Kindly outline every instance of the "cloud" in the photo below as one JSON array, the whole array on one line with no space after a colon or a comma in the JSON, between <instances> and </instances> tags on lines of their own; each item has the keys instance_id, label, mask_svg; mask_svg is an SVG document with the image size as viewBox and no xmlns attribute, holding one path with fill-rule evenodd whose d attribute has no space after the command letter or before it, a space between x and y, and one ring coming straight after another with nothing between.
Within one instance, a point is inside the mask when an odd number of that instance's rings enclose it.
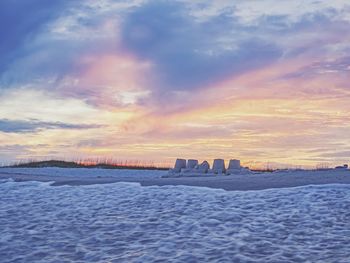
<instances>
[{"instance_id":1,"label":"cloud","mask_svg":"<svg viewBox=\"0 0 350 263\"><path fill-rule=\"evenodd\" d=\"M38 0L16 1L5 0L0 3L0 131L0 143L26 146L28 150L25 156L70 155L78 154L83 156L109 154L131 157L140 156L167 158L185 153L197 158L217 157L218 152L229 158L233 155L245 156L260 161L268 159L281 162L310 159L317 154L346 150L349 118L349 41L349 1L297 1L260 0L174 1L142 0L126 1L104 0L60 0L54 1ZM13 156L20 157L21 148L14 148ZM323 147L331 149L313 153L308 151ZM49 146L35 148L33 144Z\"/></svg>"},{"instance_id":2,"label":"cloud","mask_svg":"<svg viewBox=\"0 0 350 263\"><path fill-rule=\"evenodd\" d=\"M35 84L46 81L46 89L54 89L67 76L77 78L90 64L81 62L80 57L98 54L116 49L117 41L117 16L105 8L103 3L97 4L92 1L72 1L58 0L51 3L44 0L29 0L25 2L11 1L0 2L4 7L1 11L12 14L8 20L4 19L0 29L1 38L6 40L2 50L0 45L0 55L2 59L0 63L0 88L7 88L30 83Z\"/></svg>"},{"instance_id":3,"label":"cloud","mask_svg":"<svg viewBox=\"0 0 350 263\"><path fill-rule=\"evenodd\" d=\"M297 22L305 16L311 14L319 14L332 12L337 14L337 19L345 20L349 19L348 15L346 11L350 6L348 1L344 0L325 1L303 0L288 1L270 0L249 0L251 1L239 0L235 1L225 0L211 1L207 0L205 1L195 2L191 5L195 6L193 12L197 17L211 17L216 15L224 10L231 10L239 20L242 23L249 25L254 25L259 24L261 18L270 16L277 17L284 17L287 24L292 24ZM201 6L206 8L197 8L200 6Z\"/></svg>"},{"instance_id":4,"label":"cloud","mask_svg":"<svg viewBox=\"0 0 350 263\"><path fill-rule=\"evenodd\" d=\"M22 145L16 144L12 145L2 145L0 146L0 150L1 154L8 154L14 152L19 152L23 151L21 152L27 151L27 147Z\"/></svg>"},{"instance_id":5,"label":"cloud","mask_svg":"<svg viewBox=\"0 0 350 263\"><path fill-rule=\"evenodd\" d=\"M336 59L332 58L332 59L328 61L326 60L321 62L317 62L313 63L310 65L303 67L296 71L285 75L280 78L291 79L295 79L316 77L321 75L342 73L346 74L350 74L350 58L349 56L345 56L338 59Z\"/></svg>"},{"instance_id":6,"label":"cloud","mask_svg":"<svg viewBox=\"0 0 350 263\"><path fill-rule=\"evenodd\" d=\"M242 32L250 33L251 28L242 26L233 18L223 13L204 22L199 22L192 18L185 5L176 2L152 1L147 4L136 8L125 18L121 32L124 48L132 52L141 58L153 61L158 72L161 89L182 90L202 87L226 77L241 73L247 70L257 68L275 60L281 56L281 50L273 43L262 39L256 34L246 37L242 36Z\"/></svg>"},{"instance_id":7,"label":"cloud","mask_svg":"<svg viewBox=\"0 0 350 263\"><path fill-rule=\"evenodd\" d=\"M27 121L21 120L16 120L0 119L0 130L1 132L10 133L25 133L36 132L41 130L50 129L90 129L101 128L101 125L85 124L73 124L58 122L46 122L34 120Z\"/></svg>"},{"instance_id":8,"label":"cloud","mask_svg":"<svg viewBox=\"0 0 350 263\"><path fill-rule=\"evenodd\" d=\"M350 151L338 151L338 152L322 153L324 154L317 155L317 157L334 158L350 158Z\"/></svg>"},{"instance_id":9,"label":"cloud","mask_svg":"<svg viewBox=\"0 0 350 263\"><path fill-rule=\"evenodd\" d=\"M0 45L0 55L1 59L0 66L0 73L6 69L14 58L21 56L23 51L21 48L37 35L49 21L57 17L66 5L67 1L61 0L54 1L38 0L17 1L7 0L2 0L0 3L0 36L1 40Z\"/></svg>"},{"instance_id":10,"label":"cloud","mask_svg":"<svg viewBox=\"0 0 350 263\"><path fill-rule=\"evenodd\" d=\"M2 29L4 37L15 38L1 56L6 69L2 75L0 65L0 88L15 87L19 85L29 85L47 89L62 90L63 96L71 96L83 99L98 107L106 105L119 107L119 103L112 99L101 99L100 97L111 98L110 94L124 91L125 87L135 83L151 93L149 98L152 104L163 107L164 97L168 97L168 103L178 104L180 99L187 100L178 91L186 93L203 89L225 79L241 75L285 58L287 53L291 56L299 55L311 50L321 52L328 39L329 32L346 32L346 27L333 21L339 14L343 4L336 4L334 10L329 8L333 5L324 5L320 8L313 4L308 4L294 16L290 10L295 10L297 5L288 4L289 8L281 6L278 2L267 1L280 6L270 11L264 8L250 12L248 6L242 1L235 2L225 1L218 3L204 2L200 4L193 4L181 1L135 1L126 3L104 0L97 3L93 1L58 1L52 6L39 0L30 0L33 4L28 8L29 12L38 13L37 20L24 13L19 22L29 26L33 22L33 27L18 28L15 26ZM138 64L148 63L153 67L145 74L139 73L123 87L112 83L86 83L86 72L100 64L100 60L106 57L124 58L127 54ZM101 78L108 79L131 75L123 70L118 73L119 69L111 70L109 65L101 68ZM1 3L10 14L15 9L24 10L27 3L5 1ZM313 42L304 41L314 37L325 36L319 48ZM318 34L325 25L328 34ZM11 63L7 63L7 54L11 54ZM132 92L143 92L137 86ZM134 103L145 104L145 100L139 100ZM33 12L30 7L37 7ZM139 80L148 77L147 81ZM310 31L315 29L316 33Z\"/></svg>"}]
</instances>

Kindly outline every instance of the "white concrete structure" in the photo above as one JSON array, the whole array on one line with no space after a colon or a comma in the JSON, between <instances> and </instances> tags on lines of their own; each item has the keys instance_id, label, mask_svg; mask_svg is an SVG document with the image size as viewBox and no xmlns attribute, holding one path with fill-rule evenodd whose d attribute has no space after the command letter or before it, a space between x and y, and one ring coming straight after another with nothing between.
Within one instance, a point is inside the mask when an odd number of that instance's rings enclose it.
<instances>
[{"instance_id":1,"label":"white concrete structure","mask_svg":"<svg viewBox=\"0 0 350 263\"><path fill-rule=\"evenodd\" d=\"M208 176L219 175L244 174L251 173L250 168L243 168L240 163L240 160L235 159L231 159L229 163L228 169L226 171L225 162L223 159L215 159L213 163L213 167L211 170L208 161L204 161L200 164L198 164L198 160L190 159L187 161L184 159L177 159L174 168L169 170L169 176L172 177L184 176L187 177L204 175Z\"/></svg>"},{"instance_id":2,"label":"white concrete structure","mask_svg":"<svg viewBox=\"0 0 350 263\"><path fill-rule=\"evenodd\" d=\"M198 160L193 159L189 159L187 162L186 168L182 168L181 171L181 173L190 173L194 170L197 165L198 167Z\"/></svg>"},{"instance_id":3,"label":"white concrete structure","mask_svg":"<svg viewBox=\"0 0 350 263\"><path fill-rule=\"evenodd\" d=\"M235 159L231 159L229 163L228 170L227 168L226 174L228 175L232 174L236 174L240 173L242 168L240 164L240 160Z\"/></svg>"},{"instance_id":4,"label":"white concrete structure","mask_svg":"<svg viewBox=\"0 0 350 263\"><path fill-rule=\"evenodd\" d=\"M213 163L213 165L212 169L210 169L209 173L218 174L222 174L226 172L225 163L226 162L222 159L215 159Z\"/></svg>"},{"instance_id":5,"label":"white concrete structure","mask_svg":"<svg viewBox=\"0 0 350 263\"><path fill-rule=\"evenodd\" d=\"M186 168L186 160L184 159L176 159L175 165L173 169L169 169L171 170L168 172L176 173L180 173L181 169Z\"/></svg>"},{"instance_id":6,"label":"white concrete structure","mask_svg":"<svg viewBox=\"0 0 350 263\"><path fill-rule=\"evenodd\" d=\"M240 160L235 159L231 159L229 163L229 165L228 169L240 169L241 167Z\"/></svg>"},{"instance_id":7,"label":"white concrete structure","mask_svg":"<svg viewBox=\"0 0 350 263\"><path fill-rule=\"evenodd\" d=\"M202 174L206 174L210 168L210 166L208 162L207 161L203 161L201 164L196 166L194 170L194 172Z\"/></svg>"},{"instance_id":8,"label":"white concrete structure","mask_svg":"<svg viewBox=\"0 0 350 263\"><path fill-rule=\"evenodd\" d=\"M193 159L189 159L187 162L187 164L186 168L189 169L194 169L198 164L198 160Z\"/></svg>"}]
</instances>

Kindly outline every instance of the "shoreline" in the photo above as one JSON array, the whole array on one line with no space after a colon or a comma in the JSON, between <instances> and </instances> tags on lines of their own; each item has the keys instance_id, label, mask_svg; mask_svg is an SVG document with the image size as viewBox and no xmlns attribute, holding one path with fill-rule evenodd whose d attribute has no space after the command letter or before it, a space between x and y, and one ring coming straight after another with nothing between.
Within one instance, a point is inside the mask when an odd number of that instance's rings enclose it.
<instances>
[{"instance_id":1,"label":"shoreline","mask_svg":"<svg viewBox=\"0 0 350 263\"><path fill-rule=\"evenodd\" d=\"M0 179L12 179L17 182L29 181L48 182L53 182L51 186L59 186L66 185L75 186L99 184L105 184L123 182L129 182L140 183L141 186L175 186L180 185L185 186L206 187L231 191L260 190L279 188L285 188L309 185L340 184L350 184L350 170L337 171L335 170L329 171L300 171L256 174L204 177L182 177L170 178L150 177L150 178L139 176L127 177L122 175L113 177L107 176L102 176L98 174L99 170L96 170L96 176L84 177L83 175L77 176L56 175L34 174L10 172L5 172L0 170Z\"/></svg>"}]
</instances>

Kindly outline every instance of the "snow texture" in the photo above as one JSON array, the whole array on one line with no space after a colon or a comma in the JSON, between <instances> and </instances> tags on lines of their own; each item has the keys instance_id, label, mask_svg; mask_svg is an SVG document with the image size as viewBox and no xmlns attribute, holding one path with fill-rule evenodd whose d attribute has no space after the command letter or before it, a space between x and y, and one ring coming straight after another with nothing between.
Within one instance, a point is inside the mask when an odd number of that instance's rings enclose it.
<instances>
[{"instance_id":1,"label":"snow texture","mask_svg":"<svg viewBox=\"0 0 350 263\"><path fill-rule=\"evenodd\" d=\"M46 168L0 168L0 173L9 174L17 173L20 174L36 175L55 176L61 176L67 178L77 178L81 177L86 178L96 177L98 176L106 178L111 178L115 177L122 178L129 178L136 177L141 179L144 178L158 178L168 173L168 171L156 170L142 170L120 169L110 169L88 168L61 168L50 167Z\"/></svg>"},{"instance_id":2,"label":"snow texture","mask_svg":"<svg viewBox=\"0 0 350 263\"><path fill-rule=\"evenodd\" d=\"M53 187L49 183L31 182L15 182L3 179L0 183L0 258L2 263L15 262L216 262L350 262L350 185L309 186L259 191L229 192L222 190L181 186L143 187L135 183L121 183L73 187L69 186Z\"/></svg>"}]
</instances>

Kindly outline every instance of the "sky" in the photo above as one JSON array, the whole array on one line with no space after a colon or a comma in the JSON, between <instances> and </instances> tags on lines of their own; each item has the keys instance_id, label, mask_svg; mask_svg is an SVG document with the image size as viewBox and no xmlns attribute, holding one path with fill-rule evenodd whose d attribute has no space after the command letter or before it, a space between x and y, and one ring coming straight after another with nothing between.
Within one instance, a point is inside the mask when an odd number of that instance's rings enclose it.
<instances>
[{"instance_id":1,"label":"sky","mask_svg":"<svg viewBox=\"0 0 350 263\"><path fill-rule=\"evenodd\" d=\"M350 162L350 5L348 0L320 1L316 0L281 1L277 0L158 1L154 0L55 0L1 0L0 8L0 164L25 160L62 159L69 160L102 158L170 164L178 157L211 161L215 158L241 159L242 163L251 167L313 167L321 165L337 165Z\"/></svg>"}]
</instances>

